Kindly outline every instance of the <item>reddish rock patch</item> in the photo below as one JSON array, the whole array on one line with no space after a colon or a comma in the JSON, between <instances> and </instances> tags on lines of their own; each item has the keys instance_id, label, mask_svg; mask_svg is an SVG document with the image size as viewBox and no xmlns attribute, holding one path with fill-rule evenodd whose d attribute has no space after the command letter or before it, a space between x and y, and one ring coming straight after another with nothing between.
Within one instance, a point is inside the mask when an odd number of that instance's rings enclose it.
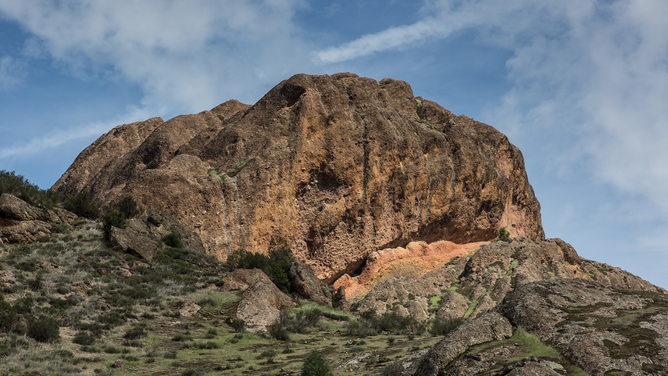
<instances>
[{"instance_id":1,"label":"reddish rock patch","mask_svg":"<svg viewBox=\"0 0 668 376\"><path fill-rule=\"evenodd\" d=\"M473 252L489 242L478 242L463 244L458 244L447 241L440 241L428 244L422 241L409 243L406 247L385 249L371 253L367 258L366 263L361 273L354 277L346 274L333 283L334 288L344 287L348 299L355 296L364 295L376 285L394 277L403 276L421 276L434 269L441 268L454 257L462 257Z\"/></svg>"}]
</instances>

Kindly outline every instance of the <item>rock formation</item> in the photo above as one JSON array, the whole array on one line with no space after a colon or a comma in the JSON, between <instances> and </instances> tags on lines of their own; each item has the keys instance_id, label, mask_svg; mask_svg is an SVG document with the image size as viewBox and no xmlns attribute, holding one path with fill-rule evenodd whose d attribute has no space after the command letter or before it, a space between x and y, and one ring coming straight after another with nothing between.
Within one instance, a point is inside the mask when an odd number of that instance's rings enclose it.
<instances>
[{"instance_id":1,"label":"rock formation","mask_svg":"<svg viewBox=\"0 0 668 376\"><path fill-rule=\"evenodd\" d=\"M407 83L390 79L379 81L346 73L329 76L296 75L276 86L252 107L233 100L199 114L179 116L166 122L158 118L116 127L83 151L52 189L71 195L86 190L108 205L130 195L143 206L166 209L190 229L199 234L208 253L224 260L229 252L240 248L263 252L284 247L292 249L297 259L309 263L319 277L330 283L346 273L353 274L372 252L387 248L402 247L413 241L435 242L441 240L464 243L495 239L500 227L506 227L512 235L541 241L543 237L539 204L528 181L521 152L494 128L464 116L456 116L433 102L415 96Z\"/></svg>"},{"instance_id":2,"label":"rock formation","mask_svg":"<svg viewBox=\"0 0 668 376\"><path fill-rule=\"evenodd\" d=\"M32 243L41 237L50 236L52 225L65 224L69 224L78 218L76 215L66 210L56 207L48 209L34 206L10 194L5 193L0 196L0 244L11 244L15 243L24 244Z\"/></svg>"},{"instance_id":3,"label":"rock formation","mask_svg":"<svg viewBox=\"0 0 668 376\"><path fill-rule=\"evenodd\" d=\"M129 220L125 229L114 227L111 228L110 237L110 244L115 251L129 253L145 259L151 260L159 250L166 247L162 239L167 235L173 232L177 233L181 241L190 251L203 253L204 250L202 242L198 235L188 230L175 218L168 212L157 213L152 211L147 217L137 218L133 218Z\"/></svg>"},{"instance_id":4,"label":"rock formation","mask_svg":"<svg viewBox=\"0 0 668 376\"><path fill-rule=\"evenodd\" d=\"M265 330L267 326L274 324L279 320L280 310L285 307L294 307L298 305L288 296L279 290L265 273L259 269L237 269L224 278L224 290L229 291L238 290L243 292L243 298L239 303L236 312L236 317L245 321L247 329L251 331Z\"/></svg>"},{"instance_id":5,"label":"rock formation","mask_svg":"<svg viewBox=\"0 0 668 376\"><path fill-rule=\"evenodd\" d=\"M483 246L473 254L454 259L444 267L429 272L420 277L409 276L392 278L378 284L362 299L354 299L351 310L360 313L370 311L380 314L391 311L425 321L435 318L466 321L436 345L403 361L403 375L463 375L484 373L491 375L546 375L571 374L573 367L578 367L592 375L664 375L668 370L668 343L665 339L668 332L668 295L665 290L623 270L580 257L571 246L560 239L549 239L537 242L524 238L516 238L509 242L495 241ZM522 328L553 348L555 356L532 357L518 361L518 356L528 351L515 340L505 340L512 335L511 324L515 333Z\"/></svg>"}]
</instances>

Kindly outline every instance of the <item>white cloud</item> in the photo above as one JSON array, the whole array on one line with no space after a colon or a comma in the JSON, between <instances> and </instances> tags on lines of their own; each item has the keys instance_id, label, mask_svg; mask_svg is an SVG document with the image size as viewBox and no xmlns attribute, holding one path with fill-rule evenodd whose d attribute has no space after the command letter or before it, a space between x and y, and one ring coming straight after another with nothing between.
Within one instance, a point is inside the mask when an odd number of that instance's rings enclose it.
<instances>
[{"instance_id":1,"label":"white cloud","mask_svg":"<svg viewBox=\"0 0 668 376\"><path fill-rule=\"evenodd\" d=\"M24 73L20 66L13 57L9 56L0 57L0 89L5 89L10 88L20 83L23 78Z\"/></svg>"},{"instance_id":2,"label":"white cloud","mask_svg":"<svg viewBox=\"0 0 668 376\"><path fill-rule=\"evenodd\" d=\"M263 91L262 84L279 80L308 61L306 49L296 36L296 29L292 21L295 12L302 4L302 0L218 1L206 0L183 1L150 0L136 1L130 0L106 1L76 0L19 2L11 0L0 0L0 14L21 24L23 28L34 35L27 45L26 54L30 56L45 51L73 74L82 77L106 75L139 84L145 92L144 106L178 106L184 111L197 111L237 95L255 97ZM267 81L257 83L255 70L263 71Z\"/></svg>"}]
</instances>

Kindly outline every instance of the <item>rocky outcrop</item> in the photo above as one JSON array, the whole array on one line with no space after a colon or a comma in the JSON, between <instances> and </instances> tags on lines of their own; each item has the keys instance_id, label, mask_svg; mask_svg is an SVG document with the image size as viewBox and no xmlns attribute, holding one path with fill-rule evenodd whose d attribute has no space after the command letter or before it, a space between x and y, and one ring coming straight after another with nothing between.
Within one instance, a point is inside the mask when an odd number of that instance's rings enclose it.
<instances>
[{"instance_id":1,"label":"rocky outcrop","mask_svg":"<svg viewBox=\"0 0 668 376\"><path fill-rule=\"evenodd\" d=\"M287 273L295 293L318 304L323 306L332 307L336 296L335 290L332 286L328 285L316 277L310 265L302 263L294 262Z\"/></svg>"},{"instance_id":2,"label":"rocky outcrop","mask_svg":"<svg viewBox=\"0 0 668 376\"><path fill-rule=\"evenodd\" d=\"M516 238L510 242L496 241L483 246L472 255L468 255L452 261L443 268L432 271L421 277L403 277L393 278L375 286L353 309L360 312L372 310L378 313L383 313L389 309L416 307L411 313L417 318L427 320L431 315L422 313L430 308L429 298L438 298L439 304L433 307L438 317L457 318L475 317L497 306L516 289L536 281L558 279L581 279L606 283L614 288L664 293L664 290L632 274L615 267L581 258L571 246L560 239L550 239L536 243L525 238ZM453 291L462 297L455 299L452 294ZM463 309L462 298L467 304L467 309Z\"/></svg>"},{"instance_id":3,"label":"rocky outcrop","mask_svg":"<svg viewBox=\"0 0 668 376\"><path fill-rule=\"evenodd\" d=\"M85 149L52 189L71 195L86 190L109 205L129 195L145 207L163 207L201 237L207 252L223 259L235 249L265 252L285 247L292 249L298 260L311 264L319 278L331 283L344 274L352 275L373 251L404 246L412 241L466 243L494 239L503 226L513 235L541 241L544 237L540 217L540 206L527 179L521 152L494 128L464 116L456 116L435 103L415 96L407 83L390 79L379 81L346 73L329 76L297 75L279 84L252 107L231 101L199 114L180 116L163 123L159 118L117 127Z\"/></svg>"},{"instance_id":4,"label":"rocky outcrop","mask_svg":"<svg viewBox=\"0 0 668 376\"><path fill-rule=\"evenodd\" d=\"M0 244L11 244L15 243L24 244L32 243L41 237L48 236L51 234L51 226L55 224L70 224L79 217L68 211L57 207L49 208L36 207L10 194L5 193L0 196Z\"/></svg>"},{"instance_id":5,"label":"rocky outcrop","mask_svg":"<svg viewBox=\"0 0 668 376\"><path fill-rule=\"evenodd\" d=\"M375 286L391 278L400 276L411 277L419 277L434 269L441 268L452 259L462 257L472 253L489 242L479 242L463 244L458 244L447 241L439 241L432 243L420 241L410 243L404 247L390 248L372 252L366 259L359 275L352 277L346 273L332 284L336 288L344 287L348 297L353 297L366 294Z\"/></svg>"},{"instance_id":6,"label":"rocky outcrop","mask_svg":"<svg viewBox=\"0 0 668 376\"><path fill-rule=\"evenodd\" d=\"M436 345L406 358L403 362L403 375L469 375L478 374L501 375L550 375L587 373L593 375L664 375L668 369L668 292L618 268L584 259L568 244L560 239L549 239L539 242L517 237L509 242L495 241L483 246L476 252L451 261L444 267L430 272L421 277L396 277L377 285L361 300L351 305L353 312L375 311L378 315L391 310L400 315L409 314L419 320L464 320L462 325L447 335Z\"/></svg>"},{"instance_id":7,"label":"rocky outcrop","mask_svg":"<svg viewBox=\"0 0 668 376\"><path fill-rule=\"evenodd\" d=\"M294 307L298 305L288 296L279 290L265 273L259 269L237 269L225 277L223 281L224 291L238 290L243 291L243 298L239 303L237 307L236 314L237 318L244 320L249 331L265 330L267 326L274 324L280 319L280 310L284 307Z\"/></svg>"},{"instance_id":8,"label":"rocky outcrop","mask_svg":"<svg viewBox=\"0 0 668 376\"><path fill-rule=\"evenodd\" d=\"M488 313L478 318L467 322L458 327L446 336L438 344L434 345L420 361L415 363L405 374L420 376L435 376L441 374L442 370L452 361L468 350L470 346L492 341L500 341L513 335L513 329L511 323L499 313Z\"/></svg>"},{"instance_id":9,"label":"rocky outcrop","mask_svg":"<svg viewBox=\"0 0 668 376\"><path fill-rule=\"evenodd\" d=\"M129 253L148 260L152 260L153 256L160 250L166 247L162 239L167 235L173 232L177 233L185 247L191 251L203 253L204 249L202 242L198 234L192 232L186 228L175 218L168 212L157 213L152 211L147 217L141 218L133 218L128 221L125 229L114 227L111 228L110 239L110 244L115 251Z\"/></svg>"},{"instance_id":10,"label":"rocky outcrop","mask_svg":"<svg viewBox=\"0 0 668 376\"><path fill-rule=\"evenodd\" d=\"M662 293L625 290L583 279L567 280L560 279L530 283L518 288L503 305L501 310L515 325L521 326L558 350L588 373L595 376L614 373L636 375L665 374L668 370L668 296Z\"/></svg>"}]
</instances>

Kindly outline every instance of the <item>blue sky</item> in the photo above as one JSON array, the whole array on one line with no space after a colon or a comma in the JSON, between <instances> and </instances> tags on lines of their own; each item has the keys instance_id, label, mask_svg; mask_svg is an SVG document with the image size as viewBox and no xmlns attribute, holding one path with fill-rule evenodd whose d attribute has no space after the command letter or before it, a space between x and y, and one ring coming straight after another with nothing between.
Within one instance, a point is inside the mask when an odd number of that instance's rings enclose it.
<instances>
[{"instance_id":1,"label":"blue sky","mask_svg":"<svg viewBox=\"0 0 668 376\"><path fill-rule=\"evenodd\" d=\"M321 74L348 71L379 80L388 76L409 82L415 94L435 101L456 114L464 114L496 127L523 151L530 181L542 206L543 223L547 237L559 237L572 244L582 256L625 269L668 289L668 133L668 25L664 19L668 11L668 2L661 0L563 0L556 2L517 0L330 1L282 0L246 1L91 0L29 1L0 0L0 169L18 172L45 189L52 185L86 146L116 125L162 116L165 120L180 114L200 112L232 98L251 104L279 82L297 73Z\"/></svg>"}]
</instances>

